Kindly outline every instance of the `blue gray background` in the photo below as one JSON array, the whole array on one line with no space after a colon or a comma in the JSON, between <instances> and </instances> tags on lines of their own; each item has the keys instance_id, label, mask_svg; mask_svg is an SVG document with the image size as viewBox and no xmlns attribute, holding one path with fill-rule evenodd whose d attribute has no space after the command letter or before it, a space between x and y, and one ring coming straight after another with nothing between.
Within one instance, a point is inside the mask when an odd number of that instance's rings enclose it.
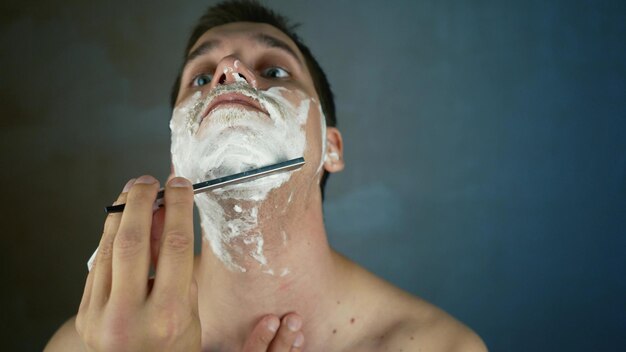
<instances>
[{"instance_id":1,"label":"blue gray background","mask_svg":"<svg viewBox=\"0 0 626 352\"><path fill-rule=\"evenodd\" d=\"M622 1L283 1L266 2L303 25L299 31L325 68L336 93L339 123L345 142L346 171L330 177L325 212L331 243L340 251L391 282L438 305L476 330L493 351L617 351L626 348L626 3ZM85 262L98 243L104 216L101 208L113 200L127 179L148 172L165 180L169 165L168 96L190 27L208 3L204 1L49 1L3 1L0 7L0 67L2 234L1 346L3 350L40 350L57 327L77 310L85 277Z\"/></svg>"}]
</instances>

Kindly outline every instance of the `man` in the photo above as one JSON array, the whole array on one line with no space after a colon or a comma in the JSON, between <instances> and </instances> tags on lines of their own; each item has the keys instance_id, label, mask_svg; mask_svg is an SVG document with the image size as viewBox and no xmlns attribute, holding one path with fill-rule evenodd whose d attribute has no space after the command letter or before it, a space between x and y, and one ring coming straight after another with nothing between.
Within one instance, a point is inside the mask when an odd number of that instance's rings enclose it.
<instances>
[{"instance_id":1,"label":"man","mask_svg":"<svg viewBox=\"0 0 626 352\"><path fill-rule=\"evenodd\" d=\"M329 248L322 214L323 188L327 174L343 170L341 135L335 126L333 101L326 78L310 53L286 23L285 19L251 1L225 2L210 9L193 33L186 51L185 63L173 95L174 114L171 121L173 174L165 188L165 206L153 213L153 204L160 184L148 175L129 181L116 203L127 203L124 212L107 216L98 254L88 277L78 315L63 325L49 343L47 350L168 351L486 351L479 336L441 310L381 280ZM307 162L300 170L276 175L199 195L195 198L201 218L203 237L201 256L193 259L192 183L302 156ZM157 271L153 282L147 279L151 261Z\"/></svg>"}]
</instances>

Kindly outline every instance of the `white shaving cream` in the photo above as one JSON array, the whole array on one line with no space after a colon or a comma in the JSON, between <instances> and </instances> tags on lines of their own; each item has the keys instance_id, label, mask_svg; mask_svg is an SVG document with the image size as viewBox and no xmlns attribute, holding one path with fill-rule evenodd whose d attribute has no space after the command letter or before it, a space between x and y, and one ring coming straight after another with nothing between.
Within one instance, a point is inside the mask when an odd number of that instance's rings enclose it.
<instances>
[{"instance_id":1,"label":"white shaving cream","mask_svg":"<svg viewBox=\"0 0 626 352\"><path fill-rule=\"evenodd\" d=\"M233 84L217 86L204 98L199 91L174 110L170 125L172 136L171 152L175 175L187 178L194 183L229 175L303 156L306 147L305 128L312 99L302 92L289 90L281 87L273 87L266 91L253 89L242 79ZM232 256L248 255L264 267L268 266L263 250L264 238L258 227L258 209L271 190L279 187L289 180L291 173L286 172L197 195L195 200L199 210L203 232L216 256L230 268L246 271ZM218 96L227 93L239 93L256 100L270 116L262 112L227 106L214 109L207 117L203 116L212 100ZM323 153L325 149L325 119L318 104L314 104L320 109ZM287 99L286 95L299 97L296 104ZM264 271L273 275L273 270L269 268Z\"/></svg>"}]
</instances>

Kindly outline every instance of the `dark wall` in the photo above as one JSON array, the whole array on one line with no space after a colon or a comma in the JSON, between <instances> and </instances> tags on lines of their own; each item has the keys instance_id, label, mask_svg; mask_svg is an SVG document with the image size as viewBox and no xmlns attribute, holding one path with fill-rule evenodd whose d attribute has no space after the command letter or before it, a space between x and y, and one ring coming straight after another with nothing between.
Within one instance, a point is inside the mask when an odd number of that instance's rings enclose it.
<instances>
[{"instance_id":1,"label":"dark wall","mask_svg":"<svg viewBox=\"0 0 626 352\"><path fill-rule=\"evenodd\" d=\"M610 351L626 347L626 93L626 3L619 1L353 1L283 1L267 2L303 24L300 32L326 69L336 93L339 123L345 142L346 171L330 178L326 206L326 219L331 242L337 249L390 281L442 307L475 329L493 351ZM168 96L191 24L208 3L198 1L100 1L58 0L43 2L4 2L0 7L0 73L2 227L2 340L3 350L40 350L57 327L77 310L86 272L85 262L98 242L104 217L101 207L112 202L127 179L147 172L164 179L169 171Z\"/></svg>"}]
</instances>

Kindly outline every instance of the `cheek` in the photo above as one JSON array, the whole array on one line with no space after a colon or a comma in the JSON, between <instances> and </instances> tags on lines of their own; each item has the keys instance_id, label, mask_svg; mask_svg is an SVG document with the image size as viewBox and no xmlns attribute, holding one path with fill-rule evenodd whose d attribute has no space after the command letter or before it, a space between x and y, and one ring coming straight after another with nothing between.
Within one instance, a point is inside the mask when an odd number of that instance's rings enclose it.
<instances>
[{"instance_id":1,"label":"cheek","mask_svg":"<svg viewBox=\"0 0 626 352\"><path fill-rule=\"evenodd\" d=\"M313 106L315 99L314 99L303 91L298 89L291 89L283 87L275 87L270 90L276 93L280 96L282 101L287 104L293 109L298 110L304 106Z\"/></svg>"},{"instance_id":2,"label":"cheek","mask_svg":"<svg viewBox=\"0 0 626 352\"><path fill-rule=\"evenodd\" d=\"M320 159L325 149L325 120L320 108L319 104L315 103L312 101L308 112L306 124L304 127L306 132L306 138L307 152L313 160L311 161Z\"/></svg>"},{"instance_id":3,"label":"cheek","mask_svg":"<svg viewBox=\"0 0 626 352\"><path fill-rule=\"evenodd\" d=\"M317 162L321 157L325 149L325 119L319 102L303 91L297 89L293 90L284 89L280 91L281 97L293 107L296 112L295 116L286 117L294 120L299 128L305 139L305 151L306 158L312 162Z\"/></svg>"},{"instance_id":4,"label":"cheek","mask_svg":"<svg viewBox=\"0 0 626 352\"><path fill-rule=\"evenodd\" d=\"M177 105L172 112L172 117L170 121L170 130L173 137L184 132L185 130L189 131L193 121L199 114L202 110L203 106L202 96L202 92L196 92Z\"/></svg>"}]
</instances>

